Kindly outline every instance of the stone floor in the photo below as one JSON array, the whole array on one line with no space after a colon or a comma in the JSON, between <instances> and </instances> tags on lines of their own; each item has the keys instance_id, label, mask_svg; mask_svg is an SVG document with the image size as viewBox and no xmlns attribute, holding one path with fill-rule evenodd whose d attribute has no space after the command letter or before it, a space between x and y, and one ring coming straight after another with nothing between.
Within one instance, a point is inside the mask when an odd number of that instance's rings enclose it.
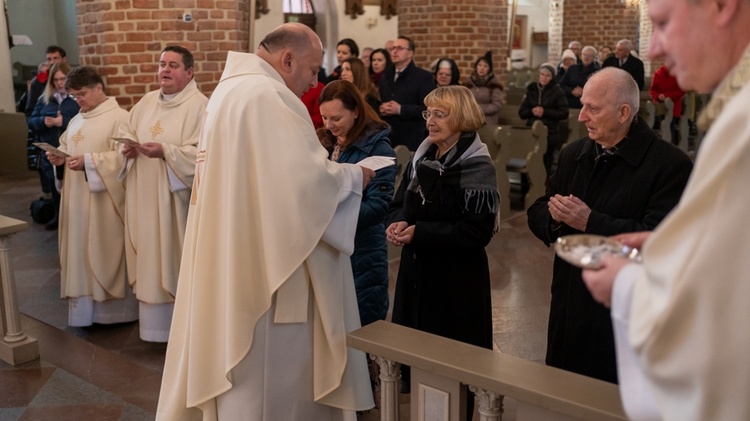
<instances>
[{"instance_id":1,"label":"stone floor","mask_svg":"<svg viewBox=\"0 0 750 421\"><path fill-rule=\"evenodd\" d=\"M41 360L14 367L0 361L0 420L153 420L156 408L166 345L145 343L138 338L138 322L111 326L96 325L88 328L72 328L67 326L67 302L59 297L59 264L57 250L57 233L48 231L31 221L28 204L38 196L39 182L34 173L0 174L0 214L29 222L29 229L13 237L13 251L19 300L24 331L39 341ZM527 231L525 212L516 211L512 217L504 221L499 232L487 248L491 272L495 350L537 362L543 361L546 344L546 328L550 297L549 288L553 253ZM506 421L514 418L512 402L506 402ZM391 294L398 261L391 261ZM376 411L372 411L362 419L371 420L380 419ZM404 395L402 412L405 416L408 412L407 399Z\"/></svg>"}]
</instances>

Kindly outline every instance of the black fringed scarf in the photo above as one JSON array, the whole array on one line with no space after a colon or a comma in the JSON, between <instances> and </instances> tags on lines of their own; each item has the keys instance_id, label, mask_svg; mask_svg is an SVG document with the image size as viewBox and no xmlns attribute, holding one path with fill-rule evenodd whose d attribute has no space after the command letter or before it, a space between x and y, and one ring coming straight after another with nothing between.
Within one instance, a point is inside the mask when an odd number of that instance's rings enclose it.
<instances>
[{"instance_id":1,"label":"black fringed scarf","mask_svg":"<svg viewBox=\"0 0 750 421\"><path fill-rule=\"evenodd\" d=\"M497 187L497 180L494 164L486 147L475 132L464 132L454 147L447 152L443 164L438 160L427 159L427 156L434 156L437 147L427 140L423 141L415 153L412 163L412 177L407 190L419 195L422 199L422 204L430 201L437 194L434 190L440 180L443 185L453 187L463 191L465 211L479 214L486 205L488 211L496 216L495 233L499 227L499 205L500 199ZM476 197L475 205L471 210L469 204Z\"/></svg>"}]
</instances>

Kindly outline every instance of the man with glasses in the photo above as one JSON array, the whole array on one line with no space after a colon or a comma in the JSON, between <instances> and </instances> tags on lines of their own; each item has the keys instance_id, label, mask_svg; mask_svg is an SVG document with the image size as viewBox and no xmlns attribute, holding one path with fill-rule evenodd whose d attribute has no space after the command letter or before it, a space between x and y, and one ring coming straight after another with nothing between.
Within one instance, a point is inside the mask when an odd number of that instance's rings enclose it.
<instances>
[{"instance_id":1,"label":"man with glasses","mask_svg":"<svg viewBox=\"0 0 750 421\"><path fill-rule=\"evenodd\" d=\"M424 123L420 114L425 110L424 99L436 86L431 73L414 65L413 60L415 46L413 41L405 36L400 36L394 42L391 54L393 65L385 70L379 84L382 103L379 109L379 113L392 129L391 138L392 146L405 145L413 152L426 136Z\"/></svg>"},{"instance_id":2,"label":"man with glasses","mask_svg":"<svg viewBox=\"0 0 750 421\"><path fill-rule=\"evenodd\" d=\"M57 166L65 165L66 169L62 190L59 232L61 296L68 299L68 325L80 327L95 324L109 324L131 322L138 319L138 304L128 283L126 271L123 215L125 196L124 185L116 178L122 163L122 157L113 138L120 124L127 124L128 112L119 106L115 98L106 96L104 83L100 75L91 67L79 67L71 71L64 85L80 107L80 112L70 122L60 139L59 149L70 156L63 157L47 151L49 162Z\"/></svg>"},{"instance_id":3,"label":"man with glasses","mask_svg":"<svg viewBox=\"0 0 750 421\"><path fill-rule=\"evenodd\" d=\"M193 57L189 50L179 46L168 46L162 52L158 68L158 80L161 89L146 94L130 111L129 125L125 125L120 136L139 142L123 146L122 153L126 159L123 174L127 191L125 219L127 260L129 280L140 303L140 337L145 341L166 342L168 338L176 290L189 201L193 182L199 130L208 99L200 92L194 79Z\"/></svg>"},{"instance_id":4,"label":"man with glasses","mask_svg":"<svg viewBox=\"0 0 750 421\"><path fill-rule=\"evenodd\" d=\"M580 99L586 82L592 74L600 70L600 66L595 60L597 56L596 48L592 46L585 46L582 51L582 61L569 67L565 74L559 83L565 93L569 108L579 109L582 107Z\"/></svg>"}]
</instances>

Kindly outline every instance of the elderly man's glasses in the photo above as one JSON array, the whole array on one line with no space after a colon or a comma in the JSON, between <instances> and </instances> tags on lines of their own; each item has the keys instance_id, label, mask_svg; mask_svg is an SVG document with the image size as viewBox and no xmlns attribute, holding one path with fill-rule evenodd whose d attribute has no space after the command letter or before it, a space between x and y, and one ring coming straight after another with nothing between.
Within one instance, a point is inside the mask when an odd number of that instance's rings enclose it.
<instances>
[{"instance_id":1,"label":"elderly man's glasses","mask_svg":"<svg viewBox=\"0 0 750 421\"><path fill-rule=\"evenodd\" d=\"M410 50L410 48L402 46L393 46L391 49L392 52L394 50L399 51L406 51Z\"/></svg>"},{"instance_id":2,"label":"elderly man's glasses","mask_svg":"<svg viewBox=\"0 0 750 421\"><path fill-rule=\"evenodd\" d=\"M428 110L424 110L421 114L424 119L424 120L428 120L432 117L433 117L437 120L441 120L449 116L449 113L445 113L438 111L431 112Z\"/></svg>"}]
</instances>

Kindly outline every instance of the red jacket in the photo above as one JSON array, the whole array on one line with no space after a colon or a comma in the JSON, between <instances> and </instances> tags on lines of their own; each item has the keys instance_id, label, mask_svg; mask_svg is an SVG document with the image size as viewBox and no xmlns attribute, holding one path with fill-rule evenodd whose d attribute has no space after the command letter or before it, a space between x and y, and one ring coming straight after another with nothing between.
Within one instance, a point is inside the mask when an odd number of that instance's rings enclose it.
<instances>
[{"instance_id":1,"label":"red jacket","mask_svg":"<svg viewBox=\"0 0 750 421\"><path fill-rule=\"evenodd\" d=\"M320 113L318 101L320 94L324 87L324 83L318 82L316 86L308 90L301 98L302 102L304 103L307 108L315 128L319 128L323 126L323 121Z\"/></svg>"},{"instance_id":2,"label":"red jacket","mask_svg":"<svg viewBox=\"0 0 750 421\"><path fill-rule=\"evenodd\" d=\"M673 117L681 117L682 105L682 99L685 93L678 85L676 78L670 74L666 66L661 66L654 74L649 92L654 102L660 102L658 98L661 93L666 97L671 98L674 103Z\"/></svg>"}]
</instances>

